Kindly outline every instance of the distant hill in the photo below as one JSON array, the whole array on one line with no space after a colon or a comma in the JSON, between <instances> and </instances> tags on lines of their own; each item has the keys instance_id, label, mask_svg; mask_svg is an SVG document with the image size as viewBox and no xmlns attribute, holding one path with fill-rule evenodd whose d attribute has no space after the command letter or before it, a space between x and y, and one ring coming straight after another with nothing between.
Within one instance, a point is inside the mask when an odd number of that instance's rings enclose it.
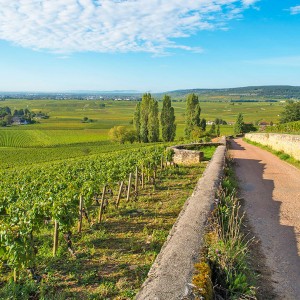
<instances>
[{"instance_id":1,"label":"distant hill","mask_svg":"<svg viewBox=\"0 0 300 300\"><path fill-rule=\"evenodd\" d=\"M190 89L178 90L166 92L170 96L175 99L184 98L190 93L194 93L199 95L200 99L207 97L209 101L212 98L224 98L235 100L241 99L242 100L256 100L258 99L262 100L267 99L290 99L294 98L296 99L300 99L300 86L250 86L248 87L229 88L219 89Z\"/></svg>"},{"instance_id":2,"label":"distant hill","mask_svg":"<svg viewBox=\"0 0 300 300\"><path fill-rule=\"evenodd\" d=\"M184 101L188 94L193 93L199 95L200 101L235 101L239 102L258 101L274 101L288 99L300 99L300 86L276 86L254 86L233 88L213 89L189 89L177 90L160 93L153 93L154 97L162 99L163 95L167 94L171 96L174 101ZM0 101L6 99L55 99L59 100L66 99L86 99L90 100L99 99L106 100L110 99L117 100L140 100L144 92L132 90L98 91L84 90L76 90L78 91L58 92L53 92L49 93L45 92L0 92Z\"/></svg>"}]
</instances>

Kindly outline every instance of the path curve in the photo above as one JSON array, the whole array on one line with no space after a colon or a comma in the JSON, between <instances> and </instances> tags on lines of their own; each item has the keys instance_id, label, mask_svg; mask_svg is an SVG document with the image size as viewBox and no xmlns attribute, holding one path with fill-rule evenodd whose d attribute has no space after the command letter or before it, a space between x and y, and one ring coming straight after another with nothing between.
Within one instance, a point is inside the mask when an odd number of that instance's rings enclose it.
<instances>
[{"instance_id":1,"label":"path curve","mask_svg":"<svg viewBox=\"0 0 300 300\"><path fill-rule=\"evenodd\" d=\"M300 299L300 170L288 164L272 154L255 146L249 144L240 139L236 139L231 142L231 155L236 163L235 169L239 182L241 192L241 196L245 201L245 209L247 216L257 238L260 239L263 253L266 257L267 266L270 268L274 291L278 297L273 299L284 299L295 300Z\"/></svg>"}]
</instances>

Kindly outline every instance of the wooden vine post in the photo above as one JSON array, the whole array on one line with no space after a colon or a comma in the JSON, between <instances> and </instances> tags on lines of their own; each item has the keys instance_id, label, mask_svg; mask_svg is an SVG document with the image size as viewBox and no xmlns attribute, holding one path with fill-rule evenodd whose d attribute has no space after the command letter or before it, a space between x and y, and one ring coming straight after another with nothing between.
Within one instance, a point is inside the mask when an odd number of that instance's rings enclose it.
<instances>
[{"instance_id":1,"label":"wooden vine post","mask_svg":"<svg viewBox=\"0 0 300 300\"><path fill-rule=\"evenodd\" d=\"M138 192L138 167L136 167L135 178L135 191L137 195Z\"/></svg>"},{"instance_id":2,"label":"wooden vine post","mask_svg":"<svg viewBox=\"0 0 300 300\"><path fill-rule=\"evenodd\" d=\"M106 191L107 186L105 185L104 184L103 191L101 201L101 202L99 210L98 219L98 223L101 223L102 219L103 212L104 206L105 197Z\"/></svg>"},{"instance_id":3,"label":"wooden vine post","mask_svg":"<svg viewBox=\"0 0 300 300\"><path fill-rule=\"evenodd\" d=\"M116 203L116 207L118 208L120 201L122 193L124 183L122 180L120 183L119 191Z\"/></svg>"},{"instance_id":4,"label":"wooden vine post","mask_svg":"<svg viewBox=\"0 0 300 300\"><path fill-rule=\"evenodd\" d=\"M83 208L83 197L81 194L79 202L79 214L78 229L78 233L80 233L82 229L82 224Z\"/></svg>"},{"instance_id":5,"label":"wooden vine post","mask_svg":"<svg viewBox=\"0 0 300 300\"><path fill-rule=\"evenodd\" d=\"M53 256L55 256L58 248L58 244L59 230L59 222L58 224L57 220L55 220L54 227L54 236L53 251Z\"/></svg>"},{"instance_id":6,"label":"wooden vine post","mask_svg":"<svg viewBox=\"0 0 300 300\"><path fill-rule=\"evenodd\" d=\"M142 169L141 178L142 182L141 185L142 189L144 189L144 168L142 165Z\"/></svg>"},{"instance_id":7,"label":"wooden vine post","mask_svg":"<svg viewBox=\"0 0 300 300\"><path fill-rule=\"evenodd\" d=\"M127 193L127 197L126 201L129 201L130 197L130 193L132 178L132 173L129 174L128 188Z\"/></svg>"},{"instance_id":8,"label":"wooden vine post","mask_svg":"<svg viewBox=\"0 0 300 300\"><path fill-rule=\"evenodd\" d=\"M14 283L17 283L18 277L18 273L17 268L14 268L13 271L13 277Z\"/></svg>"}]
</instances>

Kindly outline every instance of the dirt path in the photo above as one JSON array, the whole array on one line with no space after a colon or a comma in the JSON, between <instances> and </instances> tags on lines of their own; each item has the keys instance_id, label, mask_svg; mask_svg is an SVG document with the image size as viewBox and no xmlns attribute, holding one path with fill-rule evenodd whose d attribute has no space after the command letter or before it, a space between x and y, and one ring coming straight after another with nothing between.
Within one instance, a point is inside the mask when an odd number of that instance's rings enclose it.
<instances>
[{"instance_id":1,"label":"dirt path","mask_svg":"<svg viewBox=\"0 0 300 300\"><path fill-rule=\"evenodd\" d=\"M266 257L266 264L270 268L273 287L277 297L271 299L288 299L295 300L300 299L300 171L294 167L280 160L280 159L268 152L245 142L240 139L232 140L232 148L231 153L236 163L236 173L240 182L241 196L245 201L245 208L250 224L253 228L255 236L260 239L263 253Z\"/></svg>"}]
</instances>

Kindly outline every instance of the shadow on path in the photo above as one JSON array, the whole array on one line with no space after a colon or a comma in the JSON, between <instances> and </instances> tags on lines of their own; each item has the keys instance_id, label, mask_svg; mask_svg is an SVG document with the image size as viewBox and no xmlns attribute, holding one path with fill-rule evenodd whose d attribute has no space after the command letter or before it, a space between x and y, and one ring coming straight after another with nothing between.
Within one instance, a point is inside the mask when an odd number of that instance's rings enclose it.
<instances>
[{"instance_id":1,"label":"shadow on path","mask_svg":"<svg viewBox=\"0 0 300 300\"><path fill-rule=\"evenodd\" d=\"M253 159L254 155L247 150L234 140L231 140L231 154L234 158L236 174L239 180L241 197L245 199L244 204L247 216L256 236L260 239L263 252L266 258L266 262L272 273L272 279L275 290L278 295L278 299L300 299L300 260L298 255L296 234L295 228L291 226L282 225L280 221L280 209L282 202L278 199L274 199L274 181L269 179L265 179L264 176L266 165L260 160ZM276 299L272 297L267 299Z\"/></svg>"}]
</instances>

